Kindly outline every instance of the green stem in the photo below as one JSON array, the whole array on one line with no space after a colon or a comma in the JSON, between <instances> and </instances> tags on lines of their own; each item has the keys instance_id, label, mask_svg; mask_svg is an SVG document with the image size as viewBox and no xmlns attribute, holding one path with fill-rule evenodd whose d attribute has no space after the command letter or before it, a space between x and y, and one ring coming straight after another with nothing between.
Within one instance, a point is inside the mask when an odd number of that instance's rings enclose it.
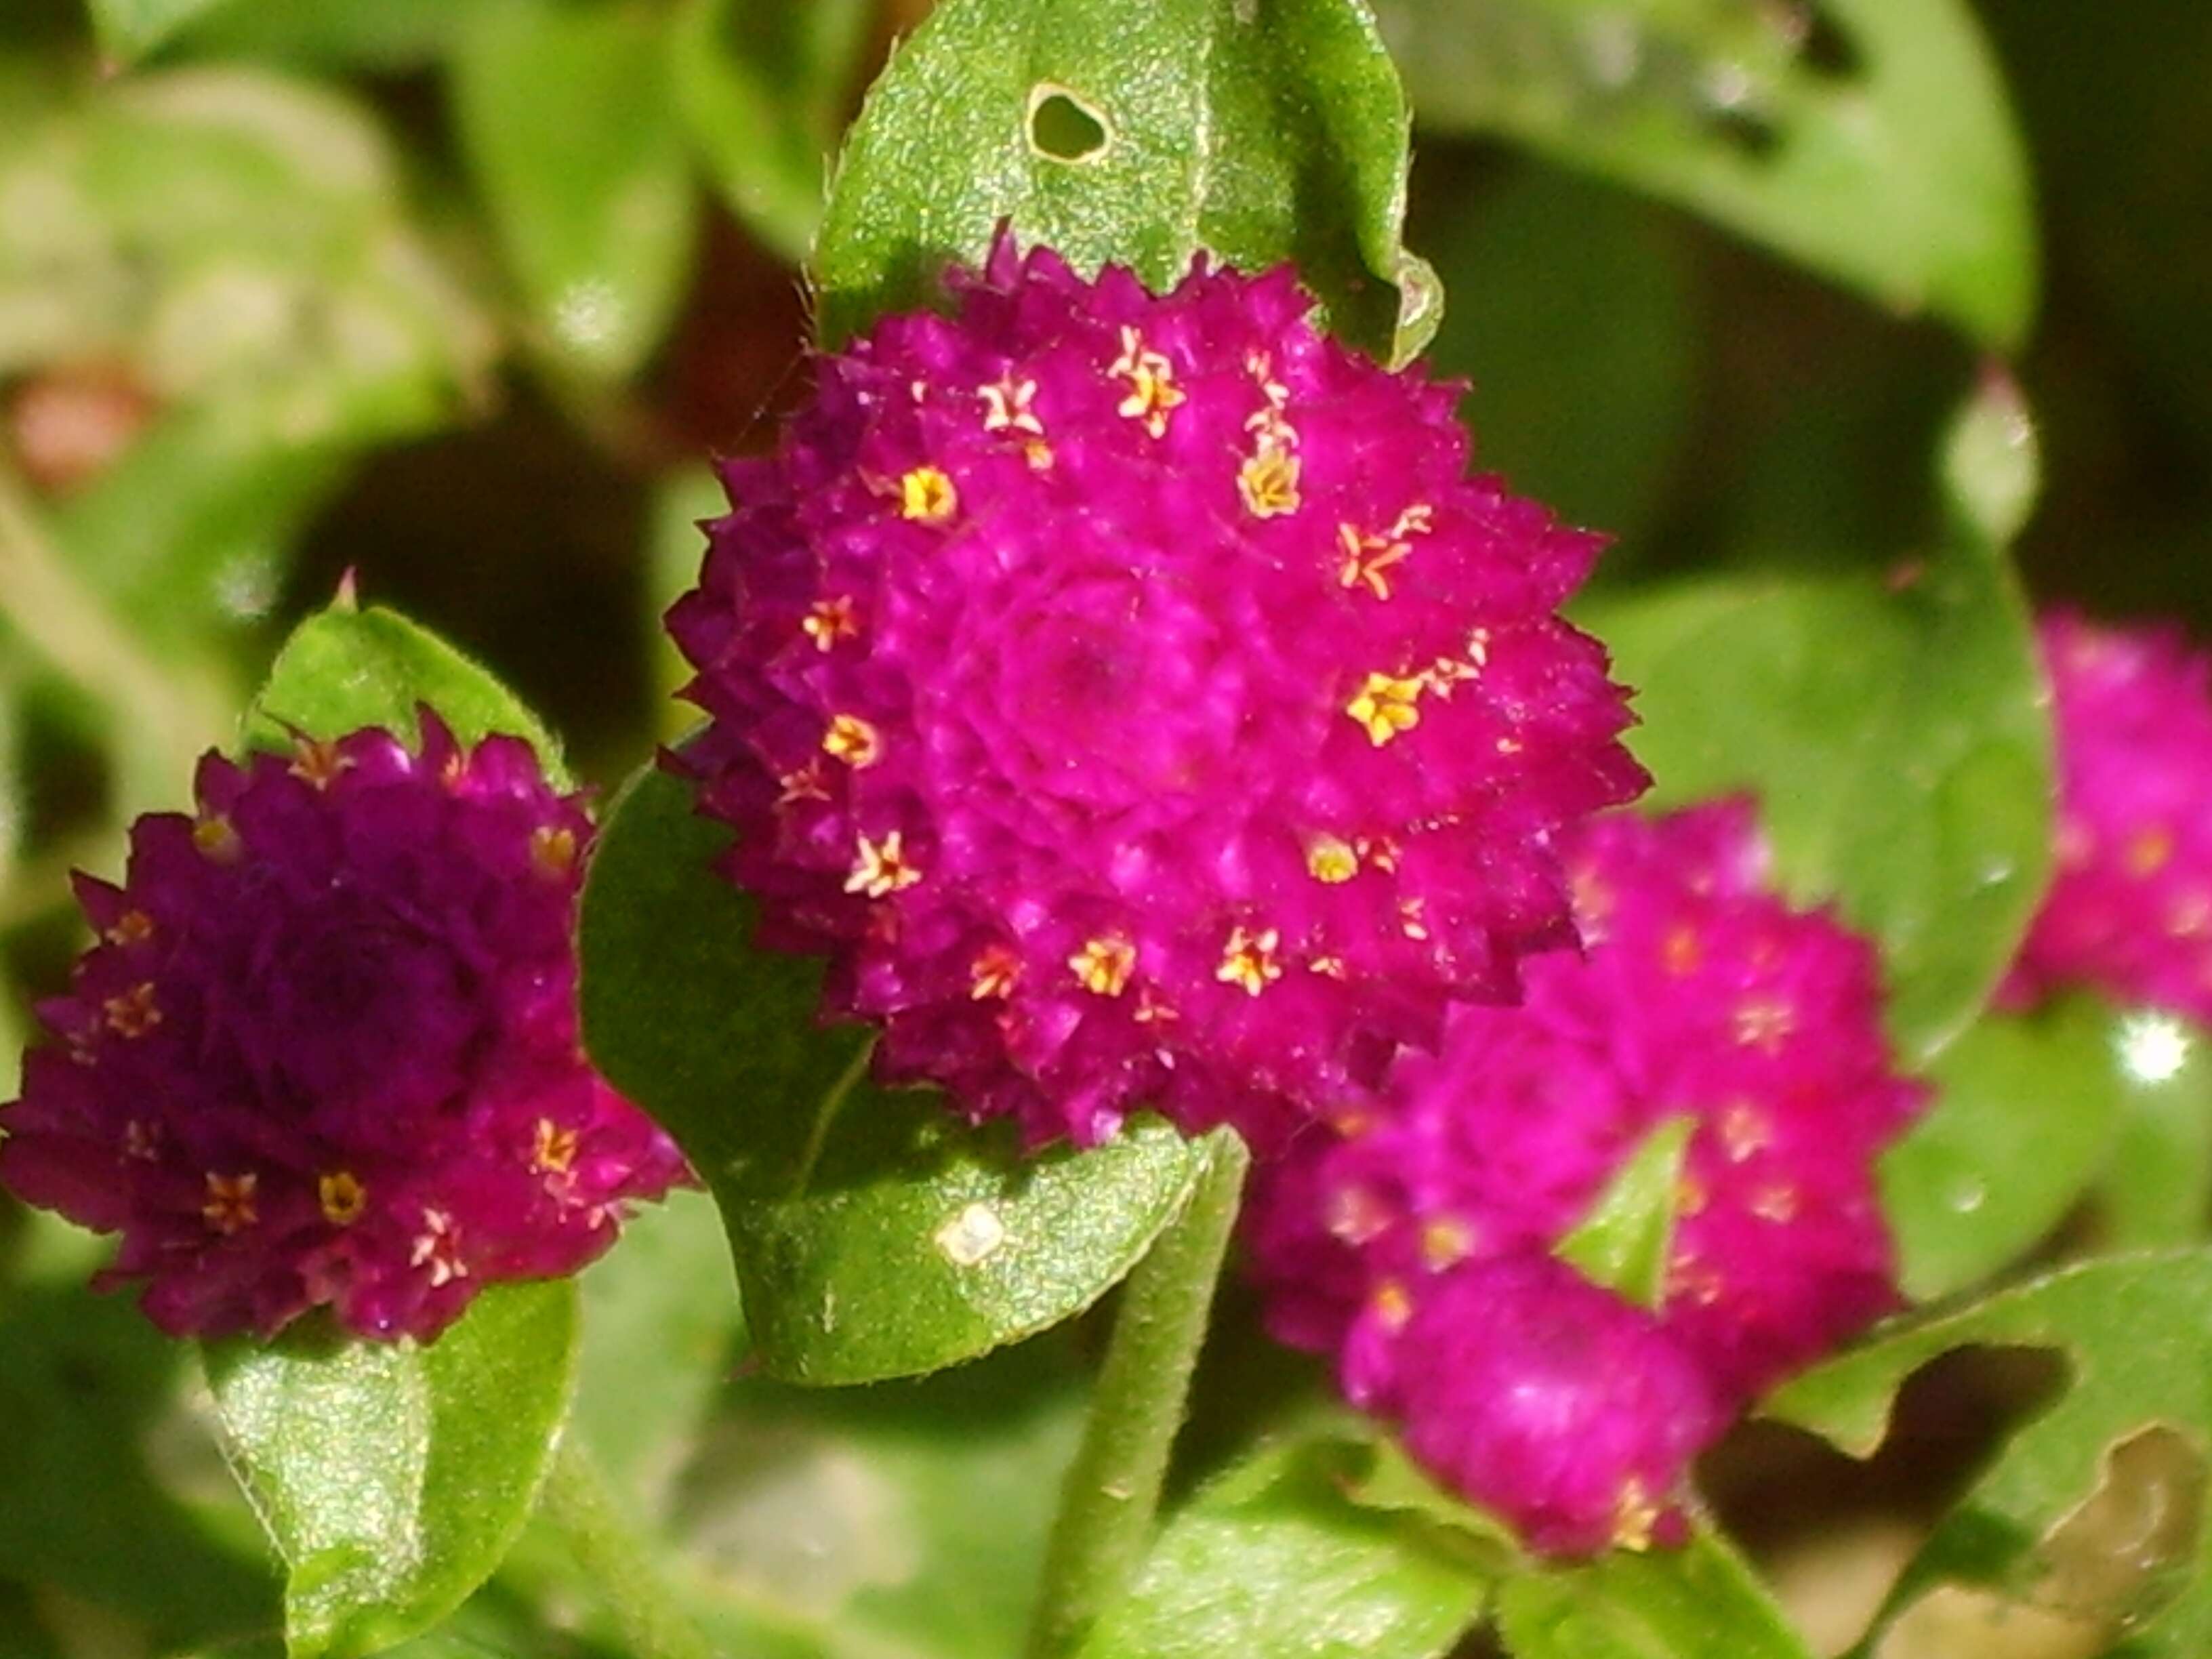
<instances>
[{"instance_id":1,"label":"green stem","mask_svg":"<svg viewBox=\"0 0 2212 1659\"><path fill-rule=\"evenodd\" d=\"M1222 1130L1208 1140L1209 1158L1182 1213L1164 1231L1126 1282L1083 1441L1067 1476L1045 1565L1041 1599L1030 1633L1029 1659L1063 1659L1075 1650L1097 1617L1121 1595L1150 1543L1173 1443L1183 1420L1190 1379L1206 1328L1213 1294L1237 1211L1249 1153L1231 1131Z\"/></svg>"},{"instance_id":2,"label":"green stem","mask_svg":"<svg viewBox=\"0 0 2212 1659\"><path fill-rule=\"evenodd\" d=\"M95 593L85 586L51 536L27 490L15 474L0 466L0 616L55 670L116 714L120 743L139 758L145 772L181 765L224 731L228 716L187 680L171 675L144 653Z\"/></svg>"},{"instance_id":3,"label":"green stem","mask_svg":"<svg viewBox=\"0 0 2212 1659\"><path fill-rule=\"evenodd\" d=\"M579 1567L620 1625L629 1659L716 1659L713 1646L681 1609L678 1595L659 1572L651 1550L630 1523L594 1462L571 1434L564 1435L548 1475L540 1501L541 1513L562 1536Z\"/></svg>"}]
</instances>

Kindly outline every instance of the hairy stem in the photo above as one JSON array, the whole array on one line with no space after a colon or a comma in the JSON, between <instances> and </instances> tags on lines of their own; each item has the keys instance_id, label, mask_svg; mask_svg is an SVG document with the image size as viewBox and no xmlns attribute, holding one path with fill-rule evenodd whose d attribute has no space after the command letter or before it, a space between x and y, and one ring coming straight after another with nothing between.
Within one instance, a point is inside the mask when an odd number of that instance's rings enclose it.
<instances>
[{"instance_id":1,"label":"hairy stem","mask_svg":"<svg viewBox=\"0 0 2212 1659\"><path fill-rule=\"evenodd\" d=\"M562 1537L586 1579L619 1624L630 1659L715 1659L715 1649L682 1610L678 1595L659 1572L650 1547L631 1526L594 1462L570 1434L565 1435L556 1453L540 1500L541 1513Z\"/></svg>"},{"instance_id":2,"label":"hairy stem","mask_svg":"<svg viewBox=\"0 0 2212 1659\"><path fill-rule=\"evenodd\" d=\"M1205 1335L1214 1291L1237 1211L1249 1154L1233 1133L1224 1129L1207 1140L1208 1161L1182 1213L1162 1232L1126 1283L1082 1444L1068 1474L1048 1553L1041 1597L1027 1649L1030 1659L1063 1659L1075 1650L1097 1617L1123 1592L1149 1544L1173 1443L1182 1424L1191 1376Z\"/></svg>"}]
</instances>

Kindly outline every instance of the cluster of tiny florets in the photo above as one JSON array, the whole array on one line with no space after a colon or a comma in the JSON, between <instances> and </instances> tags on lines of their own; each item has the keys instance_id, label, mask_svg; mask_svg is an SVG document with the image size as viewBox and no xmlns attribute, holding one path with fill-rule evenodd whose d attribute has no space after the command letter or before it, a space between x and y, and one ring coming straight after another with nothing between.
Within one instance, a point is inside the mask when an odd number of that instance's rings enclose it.
<instances>
[{"instance_id":1,"label":"cluster of tiny florets","mask_svg":"<svg viewBox=\"0 0 2212 1659\"><path fill-rule=\"evenodd\" d=\"M1924 1091L1894 1072L1882 1032L1875 952L1825 914L1792 911L1767 886L1764 847L1746 805L1726 802L1654 821L1619 814L1585 827L1569 843L1586 954L1561 953L1528 963L1525 1006L1455 1008L1437 1053L1403 1054L1373 1108L1307 1137L1263 1181L1251 1220L1255 1267L1270 1292L1272 1325L1288 1341L1338 1355L1342 1382L1354 1401L1403 1420L1410 1446L1474 1495L1516 1519L1539 1547L1579 1552L1662 1531L1686 1460L1751 1396L1896 1305L1891 1249L1875 1182L1875 1157L1918 1110ZM1676 1118L1690 1121L1660 1303L1650 1313L1576 1279L1550 1256L1647 1136ZM1547 1416L1514 1391L1525 1386L1556 1403Z\"/></svg>"},{"instance_id":2,"label":"cluster of tiny florets","mask_svg":"<svg viewBox=\"0 0 2212 1659\"><path fill-rule=\"evenodd\" d=\"M945 1085L970 1116L1017 1118L1033 1139L1099 1140L1139 1105L1194 1127L1229 1120L1265 1146L1313 1109L1370 1086L1401 1043L1433 1043L1449 1006L1512 996L1522 957L1573 939L1553 833L1639 790L1644 779L1618 739L1629 718L1600 647L1555 614L1589 571L1599 543L1467 470L1452 390L1379 368L1318 333L1288 269L1253 278L1201 264L1165 296L1116 268L1085 282L1053 254L1000 242L984 272L954 276L955 313L897 316L817 365L818 389L771 458L725 467L733 511L714 524L701 583L669 618L710 723L677 762L699 781L702 809L738 830L726 872L763 901L764 941L830 957L828 1012L878 1024L881 1076Z\"/></svg>"},{"instance_id":3,"label":"cluster of tiny florets","mask_svg":"<svg viewBox=\"0 0 2212 1659\"><path fill-rule=\"evenodd\" d=\"M378 729L235 763L211 754L200 764L195 814L149 814L134 824L125 884L79 878L78 895L98 939L76 965L70 992L40 1010L52 1040L27 1055L21 1098L0 1109L0 1178L21 1198L122 1238L105 1282L144 1281L147 1313L171 1334L271 1333L319 1304L357 1334L432 1337L488 1282L573 1273L612 1242L626 1200L658 1196L685 1173L672 1144L590 1070L578 1051L572 927L592 826L577 800L550 787L528 744L497 736L465 750L426 713L420 750Z\"/></svg>"},{"instance_id":4,"label":"cluster of tiny florets","mask_svg":"<svg viewBox=\"0 0 2212 1659\"><path fill-rule=\"evenodd\" d=\"M2114 999L2212 1022L2212 659L2191 647L2176 627L2112 629L2063 611L2042 620L2039 640L2053 692L2060 783L2054 878L2007 986L2009 1000L2027 1001L2067 985L2100 990Z\"/></svg>"}]
</instances>

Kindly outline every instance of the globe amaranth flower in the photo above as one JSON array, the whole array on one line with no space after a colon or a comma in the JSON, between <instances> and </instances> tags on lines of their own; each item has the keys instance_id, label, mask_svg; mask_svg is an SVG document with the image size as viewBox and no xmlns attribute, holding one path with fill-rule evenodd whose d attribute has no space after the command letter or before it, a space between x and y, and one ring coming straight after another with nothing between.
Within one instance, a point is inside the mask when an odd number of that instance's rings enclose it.
<instances>
[{"instance_id":1,"label":"globe amaranth flower","mask_svg":"<svg viewBox=\"0 0 2212 1659\"><path fill-rule=\"evenodd\" d=\"M574 1272L612 1241L625 1200L658 1196L686 1173L672 1143L586 1066L578 1049L571 925L592 828L577 800L550 787L526 744L497 736L465 750L426 710L419 753L380 729L234 763L211 753L200 763L195 815L149 814L133 825L125 884L79 878L78 895L99 938L76 965L71 992L40 1010L52 1041L27 1055L21 1097L0 1111L0 1178L20 1196L122 1238L104 1283L147 1280L146 1311L171 1334L270 1333L325 1303L349 1330L377 1337L434 1335L489 1281Z\"/></svg>"},{"instance_id":2,"label":"globe amaranth flower","mask_svg":"<svg viewBox=\"0 0 2212 1659\"><path fill-rule=\"evenodd\" d=\"M2062 611L2042 619L2039 641L2053 690L2060 779L2055 876L2008 982L2008 1000L2023 1003L2069 983L2099 989L2124 1002L2154 1006L2201 1020L2212 1020L2212 663L2172 627L2111 629Z\"/></svg>"},{"instance_id":3,"label":"globe amaranth flower","mask_svg":"<svg viewBox=\"0 0 2212 1659\"><path fill-rule=\"evenodd\" d=\"M827 1011L880 1024L879 1074L947 1085L970 1115L1018 1118L1033 1139L1098 1140L1140 1103L1194 1127L1228 1119L1266 1143L1300 1108L1370 1081L1401 1042L1432 1042L1451 1002L1511 996L1523 955L1572 939L1553 832L1641 788L1644 778L1617 739L1629 719L1601 648L1554 614L1589 569L1599 542L1467 471L1453 391L1380 368L1317 333L1288 268L1253 278L1200 263L1165 296L1115 268L1086 283L1048 250L1021 255L1002 238L983 273L955 273L956 314L896 316L818 365L818 388L771 458L725 467L733 511L714 525L701 583L669 617L710 725L684 752L706 811L738 830L726 872L762 899L765 941L831 956Z\"/></svg>"},{"instance_id":4,"label":"globe amaranth flower","mask_svg":"<svg viewBox=\"0 0 2212 1659\"><path fill-rule=\"evenodd\" d=\"M1879 1022L1878 967L1871 948L1824 913L1795 912L1768 890L1765 848L1747 803L1726 801L1651 820L1617 814L1581 828L1567 843L1587 950L1530 962L1524 1006L1455 1008L1438 1052L1401 1055L1374 1107L1303 1138L1263 1180L1249 1222L1255 1267L1269 1292L1271 1325L1286 1341L1338 1355L1341 1381L1354 1402L1405 1420L1409 1445L1458 1447L1430 1461L1480 1498L1527 1525L1539 1547L1580 1548L1608 1528L1633 1540L1652 1535L1688 1458L1757 1392L1896 1305L1891 1247L1875 1182L1875 1158L1923 1103L1924 1090L1894 1072ZM1677 1118L1690 1121L1662 1302L1653 1315L1593 1285L1566 1293L1551 1254L1648 1135ZM1525 1365L1527 1386L1562 1396L1550 1463L1517 1440L1509 1458L1470 1426L1431 1417L1479 1410L1481 1390L1511 1395ZM1688 1413L1700 1432L1682 1437L1647 1414L1692 1396L1680 1368L1695 1372L1717 1408ZM1452 1360L1444 1328L1464 1320L1493 1345L1479 1370ZM1593 1357L1577 1390L1559 1379L1577 1354ZM1604 1410L1619 1415L1601 1433L1589 1425Z\"/></svg>"}]
</instances>

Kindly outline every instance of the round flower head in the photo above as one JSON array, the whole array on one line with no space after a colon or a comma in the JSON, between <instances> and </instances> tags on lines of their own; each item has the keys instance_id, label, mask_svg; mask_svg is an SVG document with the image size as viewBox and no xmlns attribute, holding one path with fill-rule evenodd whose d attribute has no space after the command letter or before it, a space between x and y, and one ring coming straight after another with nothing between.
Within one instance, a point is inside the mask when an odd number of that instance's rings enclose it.
<instances>
[{"instance_id":1,"label":"round flower head","mask_svg":"<svg viewBox=\"0 0 2212 1659\"><path fill-rule=\"evenodd\" d=\"M2016 963L2008 989L2010 1000L2028 1001L2067 983L2095 988L2124 1002L2154 1006L2201 1020L2212 1020L2212 664L2170 626L2118 631L2062 611L2042 620L2041 643L2054 694L2060 781L2056 877Z\"/></svg>"},{"instance_id":2,"label":"round flower head","mask_svg":"<svg viewBox=\"0 0 2212 1659\"><path fill-rule=\"evenodd\" d=\"M195 816L151 814L134 824L125 885L79 878L78 893L99 939L77 964L71 993L40 1010L55 1042L27 1055L21 1098L0 1111L0 1176L19 1196L123 1237L106 1282L147 1279L146 1311L173 1334L271 1332L319 1304L366 1336L434 1336L489 1281L572 1273L611 1242L624 1200L658 1196L685 1173L672 1144L585 1066L577 1045L571 925L592 828L577 802L549 787L526 744L495 736L465 752L426 710L420 753L378 729L235 763L212 753L200 763Z\"/></svg>"},{"instance_id":3,"label":"round flower head","mask_svg":"<svg viewBox=\"0 0 2212 1659\"><path fill-rule=\"evenodd\" d=\"M1531 962L1522 1008L1455 1008L1437 1053L1403 1054L1374 1107L1303 1138L1263 1179L1249 1221L1255 1267L1270 1291L1270 1324L1286 1341L1338 1354L1346 1391L1356 1402L1393 1415L1441 1397L1429 1300L1447 1292L1462 1312L1474 1306L1459 1276L1467 1263L1547 1259L1646 1137L1672 1119L1691 1121L1659 1319L1667 1337L1730 1409L1897 1304L1891 1250L1874 1180L1875 1156L1919 1109L1924 1091L1893 1072L1881 1028L1875 953L1825 914L1794 912L1767 890L1764 848L1744 803L1718 803L1653 821L1618 814L1580 829L1568 848L1589 952ZM1510 1488L1478 1493L1512 1514L1524 1495Z\"/></svg>"},{"instance_id":4,"label":"round flower head","mask_svg":"<svg viewBox=\"0 0 2212 1659\"><path fill-rule=\"evenodd\" d=\"M708 811L739 831L726 871L763 900L767 942L831 955L828 1011L878 1022L878 1070L890 1080L943 1083L971 1115L1018 1117L1032 1139L1099 1139L1139 1103L1195 1127L1227 1118L1264 1143L1308 1100L1333 1098L1371 1080L1398 1043L1432 1042L1451 1002L1510 997L1522 955L1573 938L1550 837L1559 825L1634 794L1644 780L1617 738L1629 720L1601 649L1554 614L1588 572L1599 544L1467 471L1452 391L1379 368L1317 333L1288 269L1254 278L1200 264L1164 297L1115 268L1086 283L1052 254L1000 241L985 273L955 275L956 314L897 316L818 366L818 391L771 459L725 468L734 511L714 525L701 584L670 615L711 725L684 753Z\"/></svg>"},{"instance_id":5,"label":"round flower head","mask_svg":"<svg viewBox=\"0 0 2212 1659\"><path fill-rule=\"evenodd\" d=\"M1549 1553L1584 1555L1607 1547L1680 1542L1685 1531L1678 1498L1690 1461L1724 1429L1728 1415L1704 1371L1658 1318L1589 1283L1564 1265L1538 1254L1464 1263L1437 1277L1407 1328L1405 1339L1424 1354L1422 1365L1407 1369L1400 1407L1407 1449L1430 1469L1511 1522L1533 1549Z\"/></svg>"}]
</instances>

